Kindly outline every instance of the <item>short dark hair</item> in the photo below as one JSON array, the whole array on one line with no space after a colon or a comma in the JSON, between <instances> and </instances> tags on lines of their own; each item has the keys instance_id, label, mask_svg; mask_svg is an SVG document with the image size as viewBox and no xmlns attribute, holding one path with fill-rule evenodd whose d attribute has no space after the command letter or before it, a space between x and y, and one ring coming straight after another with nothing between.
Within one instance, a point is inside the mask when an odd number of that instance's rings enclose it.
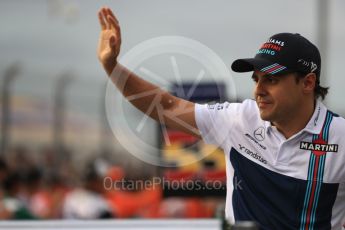
<instances>
[{"instance_id":1,"label":"short dark hair","mask_svg":"<svg viewBox=\"0 0 345 230\"><path fill-rule=\"evenodd\" d=\"M321 98L323 101L328 93L329 87L324 87L320 85L320 82L318 78L316 80L316 85L314 89L315 98L317 99L321 97ZM300 79L304 78L306 75L305 73L297 72L295 73L296 79L296 83L298 83Z\"/></svg>"}]
</instances>

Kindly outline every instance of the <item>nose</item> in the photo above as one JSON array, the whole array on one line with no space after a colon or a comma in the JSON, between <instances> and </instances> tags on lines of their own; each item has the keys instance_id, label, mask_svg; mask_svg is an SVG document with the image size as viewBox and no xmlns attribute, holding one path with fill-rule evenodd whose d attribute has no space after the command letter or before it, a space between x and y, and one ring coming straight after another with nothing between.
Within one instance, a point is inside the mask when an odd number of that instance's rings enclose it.
<instances>
[{"instance_id":1,"label":"nose","mask_svg":"<svg viewBox=\"0 0 345 230\"><path fill-rule=\"evenodd\" d=\"M255 98L260 97L258 96L262 97L268 94L267 93L267 92L263 83L261 79L259 79L256 83L254 90L254 94Z\"/></svg>"}]
</instances>

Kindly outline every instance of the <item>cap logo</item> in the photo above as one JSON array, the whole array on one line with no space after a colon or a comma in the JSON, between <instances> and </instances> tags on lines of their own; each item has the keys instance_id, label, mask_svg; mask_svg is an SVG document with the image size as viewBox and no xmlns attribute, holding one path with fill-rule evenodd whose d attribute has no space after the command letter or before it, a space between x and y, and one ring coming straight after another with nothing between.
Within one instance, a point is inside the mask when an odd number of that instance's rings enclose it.
<instances>
[{"instance_id":1,"label":"cap logo","mask_svg":"<svg viewBox=\"0 0 345 230\"><path fill-rule=\"evenodd\" d=\"M311 63L311 72L314 72L318 67L316 66L318 65L312 62Z\"/></svg>"},{"instance_id":2,"label":"cap logo","mask_svg":"<svg viewBox=\"0 0 345 230\"><path fill-rule=\"evenodd\" d=\"M284 46L284 42L274 39L268 39L267 42L262 45L257 53L258 54L266 54L274 56L276 53L277 52L281 51L282 47Z\"/></svg>"},{"instance_id":3,"label":"cap logo","mask_svg":"<svg viewBox=\"0 0 345 230\"><path fill-rule=\"evenodd\" d=\"M266 43L270 43L275 44L280 46L284 46L284 42L283 42L279 40L270 38L271 39L268 39Z\"/></svg>"},{"instance_id":4,"label":"cap logo","mask_svg":"<svg viewBox=\"0 0 345 230\"><path fill-rule=\"evenodd\" d=\"M273 64L268 66L261 69L260 71L263 72L270 74L275 74L285 69L286 69L286 67L278 64L279 63L275 63Z\"/></svg>"},{"instance_id":5,"label":"cap logo","mask_svg":"<svg viewBox=\"0 0 345 230\"><path fill-rule=\"evenodd\" d=\"M309 67L311 72L315 72L313 71L317 70L318 67L316 63L312 62L305 61L304 59L300 59L299 58L298 63L300 63L305 66Z\"/></svg>"}]
</instances>

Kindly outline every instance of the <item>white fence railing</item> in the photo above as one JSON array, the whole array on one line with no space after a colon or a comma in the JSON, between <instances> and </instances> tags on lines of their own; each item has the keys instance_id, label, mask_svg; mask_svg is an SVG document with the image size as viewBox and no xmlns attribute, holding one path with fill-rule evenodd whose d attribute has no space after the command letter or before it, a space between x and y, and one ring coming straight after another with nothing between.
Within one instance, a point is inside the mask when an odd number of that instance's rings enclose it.
<instances>
[{"instance_id":1,"label":"white fence railing","mask_svg":"<svg viewBox=\"0 0 345 230\"><path fill-rule=\"evenodd\" d=\"M29 229L33 230L37 229L38 230L73 230L77 229L79 230L83 229L90 230L132 230L136 229L143 230L155 229L174 230L176 229L181 230L201 230L205 229L212 230L221 230L221 221L216 219L192 219L176 220L158 219L156 220L98 220L92 221L88 220L83 221L79 220L67 220L45 221L0 221L0 229L13 230L25 230Z\"/></svg>"}]
</instances>

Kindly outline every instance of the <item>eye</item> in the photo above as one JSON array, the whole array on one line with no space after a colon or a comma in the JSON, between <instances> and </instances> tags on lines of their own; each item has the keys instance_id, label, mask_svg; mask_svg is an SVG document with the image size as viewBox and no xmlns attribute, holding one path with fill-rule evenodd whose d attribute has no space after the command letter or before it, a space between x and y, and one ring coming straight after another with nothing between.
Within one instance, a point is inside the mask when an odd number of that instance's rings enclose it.
<instances>
[{"instance_id":1,"label":"eye","mask_svg":"<svg viewBox=\"0 0 345 230\"><path fill-rule=\"evenodd\" d=\"M252 80L256 83L258 82L258 77L256 76L252 76Z\"/></svg>"},{"instance_id":2,"label":"eye","mask_svg":"<svg viewBox=\"0 0 345 230\"><path fill-rule=\"evenodd\" d=\"M270 76L268 76L267 79L268 82L272 84L276 84L278 81L278 79Z\"/></svg>"}]
</instances>

